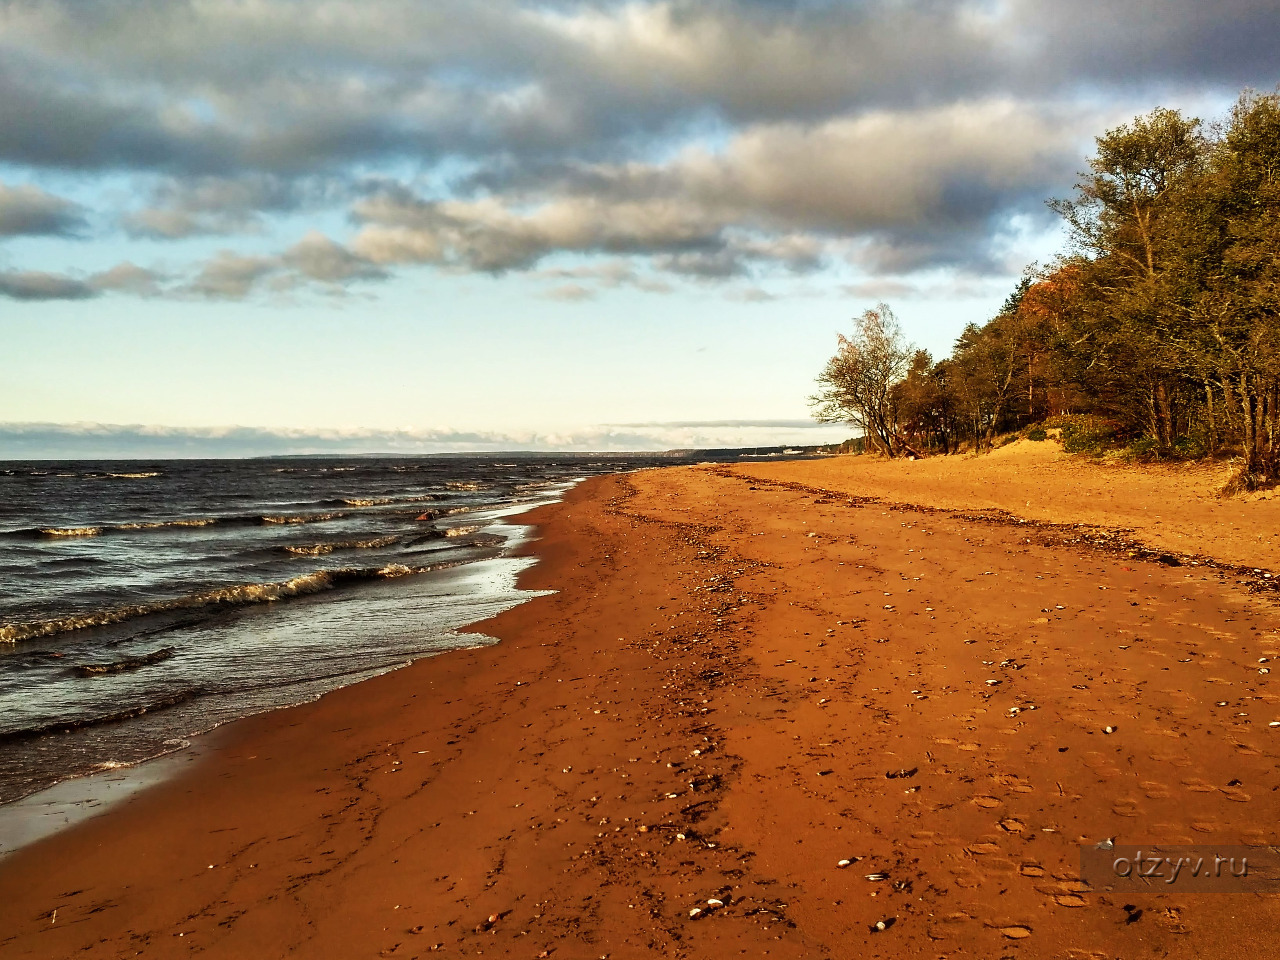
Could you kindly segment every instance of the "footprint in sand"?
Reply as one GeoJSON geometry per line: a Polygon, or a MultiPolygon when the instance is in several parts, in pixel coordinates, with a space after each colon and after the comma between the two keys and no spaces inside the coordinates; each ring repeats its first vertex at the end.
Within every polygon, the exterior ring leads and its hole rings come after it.
{"type": "Polygon", "coordinates": [[[1197,832],[1205,834],[1216,834],[1219,830],[1219,822],[1212,820],[1207,821],[1195,821],[1191,823],[1191,829],[1197,832]]]}
{"type": "Polygon", "coordinates": [[[1182,785],[1187,789],[1193,792],[1202,793],[1213,793],[1218,789],[1213,785],[1197,778],[1189,778],[1181,781],[1182,785]]]}
{"type": "Polygon", "coordinates": [[[962,888],[976,888],[982,885],[983,876],[977,871],[967,867],[959,867],[952,870],[951,873],[955,881],[956,885],[962,888]]]}
{"type": "Polygon", "coordinates": [[[903,845],[909,849],[920,850],[936,845],[940,842],[936,833],[929,831],[922,831],[913,834],[908,840],[904,841],[903,845]]]}
{"type": "Polygon", "coordinates": [[[1000,934],[1009,939],[1024,939],[1031,936],[1032,932],[1032,928],[1026,925],[1018,924],[1001,926],[995,928],[1000,934]]]}
{"type": "Polygon", "coordinates": [[[979,807],[987,809],[991,809],[1000,806],[1002,801],[995,797],[986,795],[974,797],[971,802],[979,807]]]}
{"type": "Polygon", "coordinates": [[[931,940],[937,941],[951,938],[959,932],[959,925],[973,920],[969,915],[961,911],[955,911],[941,917],[933,924],[927,928],[927,934],[931,940]]]}
{"type": "Polygon", "coordinates": [[[1146,798],[1151,799],[1158,799],[1165,798],[1170,796],[1170,791],[1161,783],[1154,781],[1145,781],[1139,784],[1146,798]]]}
{"type": "Polygon", "coordinates": [[[1078,894],[1071,893],[1055,894],[1052,898],[1054,903],[1060,906],[1071,908],[1078,908],[1087,906],[1088,902],[1086,898],[1078,894]]]}
{"type": "Polygon", "coordinates": [[[986,841],[981,841],[971,844],[964,848],[967,853],[978,856],[987,856],[1000,853],[1001,849],[997,843],[986,841]]]}
{"type": "Polygon", "coordinates": [[[1044,867],[1035,863],[1030,862],[1021,864],[1019,871],[1022,876],[1032,878],[1038,878],[1046,876],[1047,872],[1044,867]]]}
{"type": "Polygon", "coordinates": [[[1139,816],[1142,811],[1140,806],[1137,801],[1131,800],[1120,800],[1112,807],[1112,812],[1118,816],[1130,818],[1139,816]]]}
{"type": "Polygon", "coordinates": [[[1229,799],[1238,802],[1247,802],[1251,800],[1251,795],[1246,792],[1238,786],[1229,786],[1220,787],[1221,792],[1229,799]]]}
{"type": "Polygon", "coordinates": [[[999,827],[1006,832],[1016,834],[1020,834],[1026,831],[1026,825],[1021,821],[1015,818],[1005,818],[998,821],[999,827]]]}
{"type": "Polygon", "coordinates": [[[994,775],[992,779],[998,784],[1018,793],[1028,793],[1033,792],[1033,788],[1027,779],[1011,774],[1000,774],[994,775]]]}

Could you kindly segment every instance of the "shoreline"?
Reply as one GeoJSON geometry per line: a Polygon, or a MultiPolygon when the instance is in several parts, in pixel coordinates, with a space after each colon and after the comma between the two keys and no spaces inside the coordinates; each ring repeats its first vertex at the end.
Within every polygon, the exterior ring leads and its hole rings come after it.
{"type": "MultiPolygon", "coordinates": [[[[447,565],[407,582],[397,579],[360,584],[357,588],[367,603],[382,594],[402,604],[425,603],[422,637],[403,652],[404,659],[368,664],[365,669],[272,686],[281,702],[268,696],[265,702],[246,703],[233,692],[203,710],[201,718],[189,717],[157,751],[147,756],[117,755],[91,769],[82,763],[64,771],[60,779],[20,795],[0,799],[0,859],[57,828],[39,826],[47,815],[68,825],[85,817],[76,812],[110,805],[161,779],[147,767],[192,750],[197,741],[210,736],[227,725],[263,713],[309,703],[335,689],[356,684],[442,652],[441,644],[453,640],[444,650],[467,646],[465,627],[492,616],[492,609],[525,602],[537,595],[518,590],[519,571],[531,558],[522,550],[533,534],[533,528],[519,521],[524,514],[558,500],[544,499],[532,504],[513,504],[488,510],[487,528],[505,541],[502,554],[447,565]],[[101,792],[92,785],[103,783],[101,792]]],[[[256,605],[234,611],[246,630],[280,628],[272,618],[283,618],[286,625],[317,618],[327,603],[344,601],[352,590],[349,586],[338,592],[311,594],[280,602],[256,605]]],[[[145,721],[166,720],[159,712],[145,711],[145,721]]],[[[575,484],[569,482],[555,492],[560,497],[575,484]]],[[[91,722],[78,729],[101,729],[91,722]]],[[[178,704],[178,711],[188,710],[192,704],[178,704]]]]}
{"type": "MultiPolygon", "coordinates": [[[[1081,881],[1078,846],[1097,839],[1274,843],[1280,701],[1255,661],[1275,651],[1275,608],[1219,571],[1116,556],[947,508],[929,512],[840,492],[809,463],[655,470],[595,478],[526,516],[539,527],[519,588],[557,590],[469,628],[499,638],[499,644],[436,656],[302,705],[236,722],[196,767],[101,816],[0,861],[0,951],[7,955],[182,956],[194,948],[220,956],[418,956],[436,949],[521,956],[738,956],[740,950],[777,956],[1103,956],[1161,949],[1171,956],[1266,956],[1280,904],[1259,895],[1206,898],[1174,891],[1115,893],[1081,881]]],[[[866,483],[858,464],[843,464],[849,483],[866,483]]]]}

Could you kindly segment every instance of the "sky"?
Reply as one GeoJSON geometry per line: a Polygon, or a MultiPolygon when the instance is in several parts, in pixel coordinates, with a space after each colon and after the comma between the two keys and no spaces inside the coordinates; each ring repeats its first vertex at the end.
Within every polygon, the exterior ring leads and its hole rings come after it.
{"type": "Polygon", "coordinates": [[[537,449],[611,450],[814,443],[844,439],[850,428],[808,419],[815,377],[856,314],[886,300],[913,342],[943,356],[965,324],[990,318],[1030,264],[1050,262],[1065,240],[1046,199],[1068,196],[1098,134],[1160,105],[1212,120],[1245,88],[1275,89],[1280,8],[1273,0],[978,0],[547,0],[0,0],[0,457],[175,456],[537,449]]]}

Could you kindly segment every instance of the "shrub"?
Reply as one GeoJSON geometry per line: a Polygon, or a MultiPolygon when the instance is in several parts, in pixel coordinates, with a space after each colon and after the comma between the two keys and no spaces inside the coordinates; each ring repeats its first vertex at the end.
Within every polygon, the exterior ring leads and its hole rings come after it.
{"type": "Polygon", "coordinates": [[[1125,439],[1120,426],[1117,422],[1097,416],[1080,414],[1056,416],[1044,422],[1045,428],[1060,428],[1062,432],[1063,447],[1066,452],[1074,453],[1100,454],[1115,447],[1125,439]]]}
{"type": "Polygon", "coordinates": [[[1039,442],[1047,440],[1047,434],[1045,428],[1042,426],[1036,426],[1028,432],[1027,437],[1028,440],[1039,442]]]}

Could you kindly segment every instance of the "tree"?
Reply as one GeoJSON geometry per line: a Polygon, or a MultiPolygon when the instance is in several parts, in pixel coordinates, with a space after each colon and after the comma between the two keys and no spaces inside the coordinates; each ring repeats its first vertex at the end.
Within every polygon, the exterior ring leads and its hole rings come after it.
{"type": "Polygon", "coordinates": [[[1203,221],[1217,228],[1213,255],[1200,257],[1201,290],[1190,312],[1202,332],[1195,359],[1208,384],[1215,384],[1223,397],[1222,417],[1239,432],[1244,458],[1239,480],[1245,488],[1280,477],[1280,96],[1246,92],[1235,105],[1213,155],[1203,194],[1203,221]]]}
{"type": "Polygon", "coordinates": [[[880,303],[854,320],[854,331],[852,337],[838,336],[838,351],[827,363],[817,381],[821,390],[809,399],[817,421],[829,423],[847,422],[861,429],[872,447],[892,458],[903,451],[905,442],[900,433],[900,397],[894,388],[908,373],[915,350],[903,337],[897,319],[887,304],[880,303]]]}
{"type": "Polygon", "coordinates": [[[1077,184],[1075,199],[1050,203],[1066,220],[1078,257],[1066,261],[1084,274],[1084,292],[1072,314],[1075,344],[1088,359],[1079,371],[1096,384],[1093,392],[1118,395],[1117,415],[1138,420],[1164,449],[1172,446],[1179,416],[1178,399],[1187,392],[1185,346],[1189,338],[1185,305],[1191,293],[1184,271],[1187,241],[1196,232],[1186,218],[1183,198],[1207,165],[1209,146],[1197,118],[1184,118],[1178,111],[1159,108],[1097,138],[1097,152],[1077,184]]]}
{"type": "Polygon", "coordinates": [[[958,440],[957,402],[951,383],[950,365],[945,361],[935,364],[927,350],[920,349],[915,352],[906,376],[894,388],[898,402],[902,433],[905,437],[907,448],[920,452],[940,449],[943,454],[949,454],[958,440]]]}

